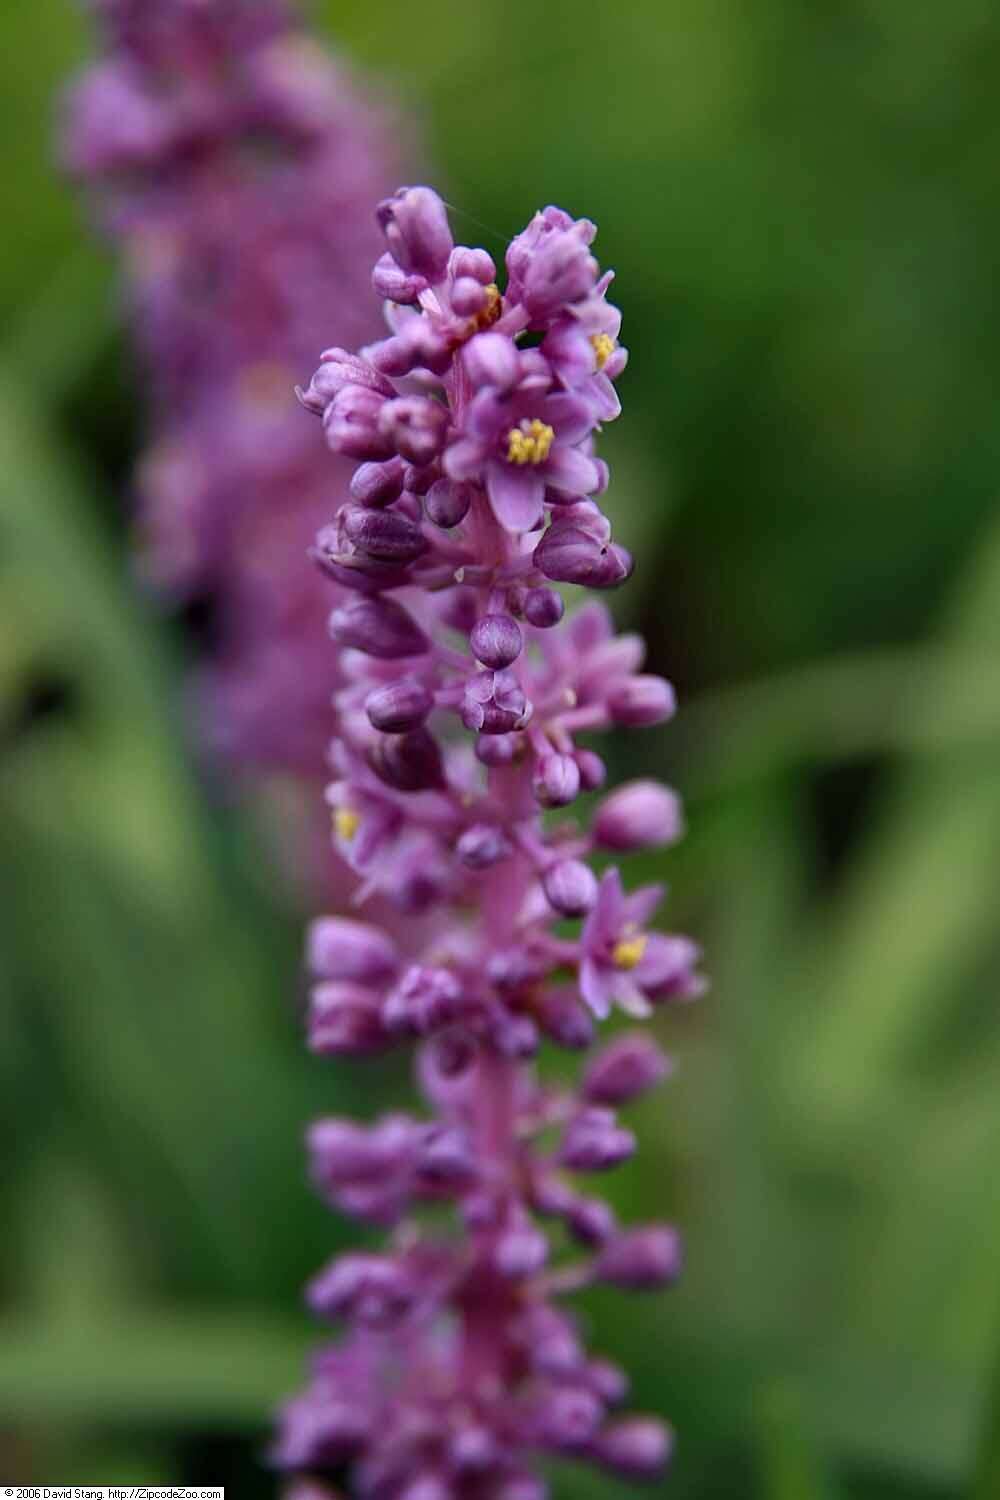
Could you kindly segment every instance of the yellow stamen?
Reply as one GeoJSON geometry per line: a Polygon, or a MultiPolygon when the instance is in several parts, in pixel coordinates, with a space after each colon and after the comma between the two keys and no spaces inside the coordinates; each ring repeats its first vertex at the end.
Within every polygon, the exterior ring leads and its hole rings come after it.
{"type": "Polygon", "coordinates": [[[616,341],[607,333],[599,333],[591,336],[590,340],[596,356],[597,370],[602,370],[616,348],[616,341]]]}
{"type": "Polygon", "coordinates": [[[507,435],[508,448],[507,455],[508,461],[519,465],[532,464],[536,465],[545,461],[548,457],[554,438],[553,428],[537,419],[524,418],[518,426],[510,429],[507,435]]]}
{"type": "Polygon", "coordinates": [[[361,822],[359,814],[351,808],[346,806],[336,807],[333,816],[333,823],[336,836],[346,842],[350,842],[356,834],[361,822]]]}
{"type": "Polygon", "coordinates": [[[649,938],[644,934],[638,934],[632,937],[624,938],[618,942],[612,952],[613,962],[621,969],[630,970],[635,968],[643,958],[649,938]]]}
{"type": "Polygon", "coordinates": [[[496,284],[489,284],[484,289],[486,300],[483,306],[472,320],[475,331],[480,331],[488,328],[498,321],[502,313],[502,296],[496,284]]]}

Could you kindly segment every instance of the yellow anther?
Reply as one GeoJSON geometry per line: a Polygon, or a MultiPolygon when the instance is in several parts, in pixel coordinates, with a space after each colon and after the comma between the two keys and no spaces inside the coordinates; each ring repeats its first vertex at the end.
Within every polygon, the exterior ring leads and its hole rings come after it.
{"type": "Polygon", "coordinates": [[[333,824],[336,836],[345,842],[350,842],[357,832],[361,822],[359,814],[351,808],[344,806],[336,808],[333,814],[333,824]]]}
{"type": "Polygon", "coordinates": [[[484,289],[486,299],[483,306],[472,320],[476,332],[489,328],[499,319],[502,313],[502,297],[497,284],[489,284],[484,289]]]}
{"type": "Polygon", "coordinates": [[[537,419],[524,418],[518,426],[510,429],[507,435],[508,448],[507,453],[507,461],[520,465],[542,463],[547,459],[554,439],[554,432],[553,428],[537,419]]]}
{"type": "Polygon", "coordinates": [[[607,333],[599,333],[591,336],[590,340],[596,356],[597,370],[602,370],[616,348],[616,341],[607,333]]]}
{"type": "Polygon", "coordinates": [[[616,966],[622,969],[629,970],[634,969],[643,958],[649,938],[644,934],[638,934],[628,938],[624,938],[617,943],[612,952],[612,957],[616,966]]]}

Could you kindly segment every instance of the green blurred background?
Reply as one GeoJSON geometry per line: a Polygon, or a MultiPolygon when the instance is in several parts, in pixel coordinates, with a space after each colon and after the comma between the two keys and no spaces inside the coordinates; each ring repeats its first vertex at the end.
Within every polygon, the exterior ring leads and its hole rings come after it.
{"type": "MultiPolygon", "coordinates": [[[[640,560],[619,612],[649,634],[654,664],[678,682],[684,712],[669,730],[613,746],[613,772],[656,771],[685,791],[691,833],[681,849],[647,865],[672,883],[672,921],[703,938],[715,985],[701,1006],[661,1025],[681,1065],[672,1087],[637,1111],[645,1149],[614,1185],[623,1214],[672,1213],[687,1231],[690,1268],[680,1289],[658,1300],[594,1296],[586,1309],[596,1343],[632,1367],[637,1405],[670,1413],[680,1432],[675,1500],[996,1500],[1000,1486],[1000,1145],[997,891],[1000,887],[1000,321],[994,283],[1000,246],[1000,14],[991,0],[625,0],[621,3],[353,0],[320,8],[329,38],[387,78],[418,113],[461,233],[490,225],[490,248],[551,199],[599,221],[601,260],[616,267],[630,358],[623,420],[608,436],[616,529],[640,560]]],[[[303,1122],[322,1109],[371,1111],[408,1090],[400,1069],[325,1067],[303,1054],[295,1016],[300,918],[246,805],[219,796],[185,742],[180,687],[196,646],[137,593],[128,574],[127,475],[141,438],[141,390],[118,316],[112,259],[90,242],[80,207],[50,167],[55,92],[88,52],[86,29],[68,0],[7,1],[0,22],[5,231],[0,246],[0,1097],[6,1153],[0,1188],[0,1481],[228,1483],[241,1500],[275,1493],[258,1461],[272,1401],[295,1385],[314,1332],[299,1313],[299,1284],[345,1235],[306,1190],[300,1144],[303,1122]]],[[[559,1500],[624,1496],[617,1485],[563,1472],[559,1500]]]]}

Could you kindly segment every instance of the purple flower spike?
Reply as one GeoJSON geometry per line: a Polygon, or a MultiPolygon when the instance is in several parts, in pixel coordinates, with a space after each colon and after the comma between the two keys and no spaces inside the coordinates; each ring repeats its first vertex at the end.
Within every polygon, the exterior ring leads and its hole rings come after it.
{"type": "Polygon", "coordinates": [[[615,1007],[637,1018],[702,990],[695,943],[651,928],[661,888],[627,889],[615,865],[596,876],[588,856],[669,846],[682,832],[675,794],[644,779],[606,795],[586,828],[561,810],[605,783],[605,762],[577,736],[659,722],[674,710],[669,684],[644,674],[641,639],[616,635],[608,610],[593,601],[569,612],[549,580],[607,589],[632,571],[597,500],[608,474],[593,452],[597,423],[616,414],[620,321],[590,248],[595,227],[546,208],[509,247],[504,292],[487,252],[453,246],[442,202],[428,189],[404,189],[379,209],[390,249],[373,278],[389,304],[390,336],[355,358],[338,352],[321,366],[304,397],[341,451],[362,453],[349,495],[316,541],[321,572],[355,592],[332,613],[329,632],[342,649],[329,792],[335,847],[358,878],[357,904],[376,899],[400,913],[392,937],[364,920],[324,917],[310,928],[310,1045],[319,1055],[360,1056],[409,1043],[430,1119],[391,1114],[368,1126],[323,1119],[308,1133],[311,1176],[324,1200],[340,1212],[393,1230],[388,1254],[346,1254],[318,1275],[307,1294],[314,1311],[342,1329],[339,1342],[319,1356],[308,1392],[285,1408],[274,1460],[295,1475],[343,1471],[346,1490],[366,1500],[546,1500],[539,1468],[554,1456],[589,1462],[625,1478],[656,1479],[670,1458],[670,1430],[651,1418],[616,1415],[629,1387],[623,1371],[589,1355],[561,1297],[588,1284],[654,1291],[681,1273],[680,1237],[668,1225],[622,1226],[607,1200],[582,1192],[582,1175],[614,1170],[636,1151],[636,1138],[615,1113],[668,1075],[668,1059],[642,1031],[617,1037],[595,1054],[575,1088],[542,1084],[532,1062],[544,1047],[587,1051],[615,1007]]]}
{"type": "MultiPolygon", "coordinates": [[[[322,624],[335,602],[326,576],[312,567],[303,545],[329,518],[330,496],[344,493],[351,477],[350,459],[332,460],[321,431],[295,401],[295,383],[319,365],[299,399],[320,419],[350,387],[350,420],[338,409],[335,440],[354,447],[360,414],[399,394],[355,349],[380,336],[380,308],[370,291],[371,264],[386,247],[371,208],[400,178],[399,143],[413,139],[412,123],[317,41],[290,0],[83,0],[100,54],[68,90],[60,135],[63,163],[86,191],[92,216],[121,259],[124,309],[138,359],[149,441],[129,489],[138,497],[135,538],[139,567],[166,607],[207,604],[217,625],[192,697],[202,737],[212,753],[258,776],[254,795],[270,795],[275,770],[282,774],[286,866],[295,859],[323,901],[333,879],[327,862],[316,858],[307,823],[288,795],[308,806],[324,773],[331,695],[340,683],[337,656],[323,639],[322,624]],[[316,359],[322,332],[333,346],[316,359]]],[[[353,492],[357,504],[386,505],[399,494],[398,481],[368,477],[353,492]]],[[[412,303],[427,283],[390,262],[396,273],[393,296],[412,303]]],[[[382,452],[385,441],[361,422],[367,442],[382,452]]]]}

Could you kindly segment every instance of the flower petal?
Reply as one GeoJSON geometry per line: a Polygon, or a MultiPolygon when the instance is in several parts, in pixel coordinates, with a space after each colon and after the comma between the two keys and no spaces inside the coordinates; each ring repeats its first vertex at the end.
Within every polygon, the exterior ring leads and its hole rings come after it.
{"type": "Polygon", "coordinates": [[[579,970],[580,992],[586,1004],[598,1019],[603,1020],[610,1014],[612,999],[610,980],[611,971],[599,966],[589,957],[582,960],[579,970]]]}
{"type": "Polygon", "coordinates": [[[467,434],[483,444],[492,446],[506,430],[517,423],[509,400],[492,389],[483,389],[473,398],[466,411],[463,429],[467,434]]]}
{"type": "Polygon", "coordinates": [[[603,371],[592,376],[590,390],[593,401],[593,411],[597,419],[602,422],[608,422],[617,418],[621,412],[621,403],[613,383],[603,371]]]}
{"type": "Polygon", "coordinates": [[[620,972],[613,975],[611,986],[614,1001],[624,1013],[635,1019],[648,1019],[653,1013],[653,1008],[636,981],[634,974],[620,972]]]}
{"type": "Polygon", "coordinates": [[[583,396],[569,393],[556,393],[537,403],[537,417],[555,429],[559,445],[576,444],[591,433],[594,427],[593,411],[590,404],[583,396]]]}
{"type": "Polygon", "coordinates": [[[505,528],[514,532],[526,532],[534,528],[542,518],[545,483],[539,468],[533,465],[518,466],[493,459],[486,466],[486,485],[492,508],[496,517],[505,528]]]}
{"type": "Polygon", "coordinates": [[[614,628],[613,619],[606,605],[596,600],[590,600],[574,612],[569,618],[565,634],[576,656],[582,657],[614,638],[614,628]]]}
{"type": "Polygon", "coordinates": [[[661,883],[641,888],[623,900],[622,921],[634,925],[639,928],[644,928],[665,896],[665,888],[661,883]]]}
{"type": "Polygon", "coordinates": [[[582,496],[595,492],[600,484],[600,474],[593,460],[577,448],[556,445],[552,450],[545,464],[540,466],[546,484],[558,491],[573,496],[582,496]]]}
{"type": "Polygon", "coordinates": [[[596,902],[586,920],[581,935],[582,942],[586,950],[592,953],[599,953],[610,948],[619,937],[625,919],[623,913],[625,902],[620,874],[617,868],[613,867],[604,873],[599,884],[596,902]]]}
{"type": "Polygon", "coordinates": [[[464,437],[452,443],[445,451],[442,462],[445,472],[450,479],[461,482],[478,478],[482,468],[483,460],[485,455],[483,445],[472,438],[464,437]]]}

